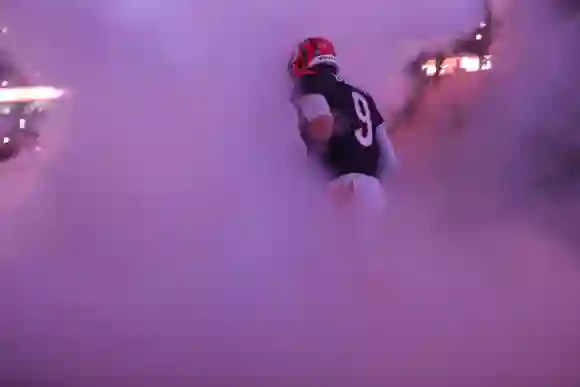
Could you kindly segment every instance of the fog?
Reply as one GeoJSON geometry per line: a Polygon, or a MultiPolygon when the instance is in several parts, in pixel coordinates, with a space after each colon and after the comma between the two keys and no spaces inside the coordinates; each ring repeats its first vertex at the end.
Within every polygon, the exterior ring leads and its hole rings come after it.
{"type": "Polygon", "coordinates": [[[340,221],[321,192],[317,176],[308,171],[295,125],[285,68],[292,45],[307,35],[324,35],[334,40],[345,77],[375,94],[381,106],[397,106],[404,97],[400,69],[420,48],[438,44],[477,25],[482,15],[479,2],[422,0],[417,2],[362,0],[355,3],[199,0],[195,2],[121,1],[39,3],[26,0],[6,4],[3,17],[11,29],[9,45],[20,60],[41,69],[43,81],[62,85],[71,91],[43,129],[44,151],[3,169],[0,278],[0,376],[5,386],[327,386],[575,386],[580,378],[580,265],[573,245],[550,225],[573,229],[569,208],[555,210],[550,195],[538,197],[533,182],[538,153],[522,146],[522,139],[542,133],[540,122],[562,121],[562,131],[551,131],[553,138],[562,140],[576,95],[572,90],[560,104],[545,104],[566,84],[575,59],[569,48],[577,29],[556,23],[556,18],[540,0],[519,4],[497,3],[503,15],[510,18],[496,49],[499,63],[472,114],[471,125],[451,157],[421,160],[432,167],[428,176],[404,162],[412,158],[412,146],[401,149],[401,170],[388,191],[390,210],[379,237],[358,234],[340,221]],[[545,49],[554,54],[527,66],[526,58],[545,49]]]}

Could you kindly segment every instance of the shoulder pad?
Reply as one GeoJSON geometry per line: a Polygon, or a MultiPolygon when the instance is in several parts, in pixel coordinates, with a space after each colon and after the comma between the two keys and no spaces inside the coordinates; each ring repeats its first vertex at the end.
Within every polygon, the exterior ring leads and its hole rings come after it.
{"type": "Polygon", "coordinates": [[[327,93],[333,88],[336,81],[333,77],[331,80],[328,76],[315,74],[316,75],[308,75],[303,77],[300,81],[300,88],[303,94],[321,94],[325,95],[327,93]]]}

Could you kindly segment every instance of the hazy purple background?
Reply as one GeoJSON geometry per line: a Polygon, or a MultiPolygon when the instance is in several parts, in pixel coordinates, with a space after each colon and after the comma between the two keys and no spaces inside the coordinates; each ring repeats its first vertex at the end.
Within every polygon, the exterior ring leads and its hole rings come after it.
{"type": "Polygon", "coordinates": [[[565,78],[574,59],[561,60],[575,33],[552,23],[533,36],[530,27],[550,18],[539,0],[525,1],[525,7],[499,5],[514,17],[498,49],[499,67],[473,116],[480,117],[450,163],[433,160],[431,176],[402,171],[401,184],[392,188],[390,220],[380,241],[355,237],[345,238],[305,170],[283,70],[292,45],[307,34],[323,34],[335,40],[345,72],[387,106],[402,96],[390,87],[404,61],[419,48],[472,28],[480,19],[477,1],[390,1],[362,0],[343,4],[301,0],[284,3],[263,0],[231,1],[64,1],[48,3],[22,1],[8,5],[5,13],[17,55],[41,68],[44,78],[67,86],[73,91],[46,129],[46,152],[4,172],[2,192],[16,192],[2,211],[0,249],[0,365],[5,386],[119,386],[471,386],[576,386],[580,379],[580,268],[576,253],[542,227],[535,214],[544,202],[529,207],[508,205],[530,197],[527,156],[517,157],[520,136],[541,116],[548,120],[562,115],[557,106],[544,104],[552,89],[565,78]],[[543,59],[535,66],[521,64],[539,48],[527,42],[544,40],[557,59],[543,59]]]}

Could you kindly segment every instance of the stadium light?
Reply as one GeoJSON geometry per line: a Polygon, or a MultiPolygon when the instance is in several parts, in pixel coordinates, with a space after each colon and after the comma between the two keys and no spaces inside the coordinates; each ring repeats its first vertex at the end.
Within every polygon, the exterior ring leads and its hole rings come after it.
{"type": "Polygon", "coordinates": [[[63,96],[65,92],[64,90],[48,86],[35,86],[33,87],[0,88],[0,103],[32,102],[33,101],[49,101],[58,99],[63,96]]]}
{"type": "MultiPolygon", "coordinates": [[[[440,75],[446,75],[454,73],[458,69],[468,72],[473,72],[490,70],[492,67],[491,55],[487,55],[482,58],[475,56],[467,56],[446,58],[440,70],[440,75]]],[[[426,75],[431,77],[437,74],[436,60],[432,59],[427,61],[422,65],[422,69],[426,75]]]]}

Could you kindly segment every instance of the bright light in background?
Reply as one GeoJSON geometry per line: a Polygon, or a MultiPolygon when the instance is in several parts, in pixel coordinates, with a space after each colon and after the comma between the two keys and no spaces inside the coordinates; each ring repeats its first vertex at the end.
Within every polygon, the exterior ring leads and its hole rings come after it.
{"type": "Polygon", "coordinates": [[[47,86],[37,86],[33,87],[24,87],[0,89],[0,103],[17,102],[46,101],[58,99],[64,95],[64,90],[47,86]]]}
{"type": "MultiPolygon", "coordinates": [[[[444,75],[453,73],[456,69],[461,69],[467,72],[485,71],[492,68],[491,55],[485,55],[482,62],[478,56],[473,56],[453,57],[445,59],[444,63],[441,67],[442,69],[440,74],[444,75]]],[[[434,76],[437,72],[436,60],[432,59],[427,61],[423,64],[422,69],[427,76],[434,76]]]]}
{"type": "Polygon", "coordinates": [[[422,66],[422,70],[425,71],[426,75],[431,76],[435,75],[437,71],[437,68],[434,60],[431,60],[427,62],[422,66]]]}
{"type": "Polygon", "coordinates": [[[480,66],[480,61],[479,57],[464,57],[460,58],[460,68],[461,68],[468,72],[474,72],[479,70],[480,66]]]}
{"type": "Polygon", "coordinates": [[[3,137],[3,144],[8,144],[10,142],[10,138],[8,137],[3,137]]]}
{"type": "Polygon", "coordinates": [[[482,39],[482,35],[481,34],[477,34],[476,36],[476,40],[481,40],[482,39]]]}

